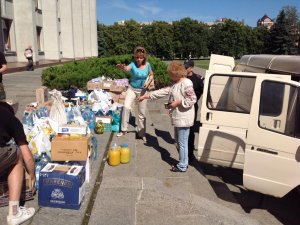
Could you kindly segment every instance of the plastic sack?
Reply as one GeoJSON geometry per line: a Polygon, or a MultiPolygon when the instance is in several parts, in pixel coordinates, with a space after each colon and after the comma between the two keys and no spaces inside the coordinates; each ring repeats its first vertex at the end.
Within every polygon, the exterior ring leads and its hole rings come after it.
{"type": "Polygon", "coordinates": [[[29,146],[32,152],[32,154],[36,154],[41,155],[44,151],[50,158],[51,156],[50,152],[51,150],[51,143],[49,139],[45,133],[41,130],[40,131],[36,136],[32,138],[29,144],[29,146]]]}
{"type": "Polygon", "coordinates": [[[67,116],[66,116],[64,104],[62,100],[62,96],[61,92],[57,91],[58,90],[53,90],[51,93],[51,97],[53,100],[53,104],[50,111],[49,116],[50,118],[58,123],[58,125],[66,124],[67,122],[67,116]]]}

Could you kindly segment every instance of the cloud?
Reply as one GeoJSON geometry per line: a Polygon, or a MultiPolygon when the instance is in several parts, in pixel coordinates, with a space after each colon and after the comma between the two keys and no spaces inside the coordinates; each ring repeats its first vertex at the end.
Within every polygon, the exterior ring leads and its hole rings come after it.
{"type": "Polygon", "coordinates": [[[154,15],[158,14],[162,9],[158,7],[153,4],[146,2],[138,4],[133,7],[132,4],[129,4],[123,0],[112,0],[110,3],[109,8],[117,8],[128,11],[129,12],[133,12],[141,15],[145,17],[147,17],[149,14],[154,15]]]}

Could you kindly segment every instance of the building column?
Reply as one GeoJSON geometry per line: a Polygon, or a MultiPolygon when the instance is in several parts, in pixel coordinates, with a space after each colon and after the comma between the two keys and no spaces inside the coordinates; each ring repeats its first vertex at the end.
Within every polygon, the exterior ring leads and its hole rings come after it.
{"type": "Polygon", "coordinates": [[[36,31],[35,8],[36,7],[32,4],[35,2],[31,1],[26,1],[18,0],[13,2],[14,10],[14,15],[15,29],[16,39],[17,61],[22,62],[26,62],[27,60],[24,56],[24,50],[29,46],[27,45],[32,45],[33,53],[33,57],[34,61],[39,61],[38,54],[37,44],[36,31]]]}
{"type": "Polygon", "coordinates": [[[98,55],[98,41],[97,24],[97,17],[96,0],[90,0],[90,15],[91,37],[91,56],[97,57],[98,55]]]}
{"type": "Polygon", "coordinates": [[[59,29],[60,21],[59,23],[58,12],[58,7],[57,0],[45,0],[47,1],[43,1],[42,8],[43,21],[44,41],[44,49],[45,59],[55,60],[59,60],[60,58],[60,51],[59,34],[60,30],[59,29]]]}
{"type": "Polygon", "coordinates": [[[87,0],[73,0],[73,28],[74,26],[73,34],[74,39],[75,53],[75,58],[83,58],[85,57],[84,48],[84,33],[85,31],[83,29],[83,15],[82,2],[84,2],[87,0]]]}

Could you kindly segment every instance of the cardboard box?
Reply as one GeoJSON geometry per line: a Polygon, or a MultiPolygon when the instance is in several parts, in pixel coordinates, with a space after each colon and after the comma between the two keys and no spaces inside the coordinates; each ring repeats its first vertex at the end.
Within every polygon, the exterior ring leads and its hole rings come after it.
{"type": "Polygon", "coordinates": [[[89,90],[102,89],[103,85],[102,82],[96,82],[88,81],[87,84],[87,90],[89,90]]]}
{"type": "Polygon", "coordinates": [[[102,82],[103,86],[102,84],[102,89],[106,90],[110,90],[110,88],[113,83],[113,81],[106,81],[106,80],[102,82]]]}
{"type": "Polygon", "coordinates": [[[43,104],[49,100],[49,95],[48,88],[44,86],[42,86],[36,89],[36,100],[37,104],[43,104]]]}
{"type": "Polygon", "coordinates": [[[105,124],[106,123],[111,124],[112,122],[112,116],[96,116],[95,120],[96,122],[101,121],[105,124]]]}
{"type": "Polygon", "coordinates": [[[126,87],[124,86],[119,86],[115,83],[113,83],[110,87],[110,91],[113,92],[120,93],[126,90],[126,87]]]}
{"type": "Polygon", "coordinates": [[[90,138],[88,137],[76,138],[77,139],[58,137],[54,137],[51,142],[51,160],[54,161],[85,161],[87,158],[89,154],[90,144],[90,138]]]}
{"type": "MultiPolygon", "coordinates": [[[[24,176],[22,191],[20,200],[22,201],[26,201],[34,199],[33,198],[32,188],[30,176],[26,173],[25,174],[25,178],[24,176]]],[[[0,180],[0,207],[9,205],[8,204],[8,200],[9,196],[8,189],[7,178],[5,177],[1,177],[0,180]]]]}
{"type": "Polygon", "coordinates": [[[58,127],[58,133],[67,134],[83,134],[83,135],[87,134],[87,126],[83,125],[67,124],[63,125],[62,125],[58,127]]]}
{"type": "Polygon", "coordinates": [[[48,163],[40,172],[39,183],[38,202],[39,206],[46,207],[62,208],[75,209],[79,209],[85,193],[85,168],[82,166],[71,166],[63,165],[52,163],[48,163]]]}

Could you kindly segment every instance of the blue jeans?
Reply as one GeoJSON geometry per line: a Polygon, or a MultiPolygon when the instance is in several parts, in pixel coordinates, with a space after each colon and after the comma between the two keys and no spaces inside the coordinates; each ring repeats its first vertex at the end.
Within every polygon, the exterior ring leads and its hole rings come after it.
{"type": "Polygon", "coordinates": [[[190,127],[175,127],[175,140],[178,146],[179,150],[179,163],[177,164],[177,168],[182,171],[186,171],[188,166],[188,140],[190,131],[190,127]]]}

